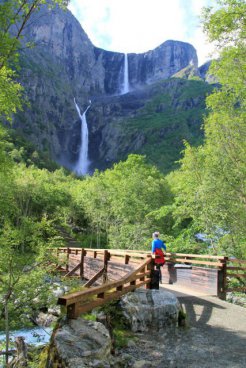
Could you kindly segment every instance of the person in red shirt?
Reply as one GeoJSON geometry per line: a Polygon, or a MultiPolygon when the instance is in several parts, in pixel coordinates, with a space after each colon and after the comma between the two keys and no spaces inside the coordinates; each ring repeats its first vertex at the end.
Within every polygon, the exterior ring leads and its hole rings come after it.
{"type": "Polygon", "coordinates": [[[161,266],[163,266],[165,263],[165,259],[163,250],[166,251],[166,246],[164,242],[160,239],[159,240],[160,233],[157,231],[153,233],[152,250],[152,254],[154,254],[156,256],[155,261],[156,269],[159,270],[159,279],[160,283],[162,283],[162,279],[161,266]]]}

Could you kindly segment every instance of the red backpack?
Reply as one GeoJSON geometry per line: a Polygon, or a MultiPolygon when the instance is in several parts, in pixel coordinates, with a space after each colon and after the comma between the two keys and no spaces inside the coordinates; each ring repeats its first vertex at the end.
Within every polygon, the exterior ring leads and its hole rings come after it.
{"type": "Polygon", "coordinates": [[[165,263],[165,261],[164,254],[161,248],[157,248],[155,251],[155,255],[159,257],[155,258],[155,263],[160,265],[164,265],[165,263]]]}

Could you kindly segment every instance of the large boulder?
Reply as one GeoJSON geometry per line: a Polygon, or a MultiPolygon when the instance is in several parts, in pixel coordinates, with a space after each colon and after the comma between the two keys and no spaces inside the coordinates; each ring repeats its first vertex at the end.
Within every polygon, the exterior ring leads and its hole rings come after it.
{"type": "Polygon", "coordinates": [[[56,330],[54,337],[54,343],[56,350],[56,352],[60,359],[64,362],[66,367],[71,368],[77,368],[84,367],[90,361],[107,361],[110,355],[111,349],[111,340],[109,332],[103,324],[98,322],[85,320],[79,317],[77,320],[70,320],[69,323],[56,330]]]}
{"type": "Polygon", "coordinates": [[[126,294],[121,300],[121,306],[124,316],[129,323],[133,332],[142,332],[153,329],[153,330],[157,331],[171,325],[177,325],[180,308],[179,302],[175,295],[169,292],[165,292],[160,290],[147,290],[139,289],[135,292],[126,294]]]}

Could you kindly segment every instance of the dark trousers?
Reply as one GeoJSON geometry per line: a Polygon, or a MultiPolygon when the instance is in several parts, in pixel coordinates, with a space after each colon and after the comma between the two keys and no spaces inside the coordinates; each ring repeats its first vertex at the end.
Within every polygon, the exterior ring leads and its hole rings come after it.
{"type": "Polygon", "coordinates": [[[159,272],[159,282],[162,283],[162,277],[161,268],[162,264],[156,264],[156,270],[160,271],[159,272]]]}

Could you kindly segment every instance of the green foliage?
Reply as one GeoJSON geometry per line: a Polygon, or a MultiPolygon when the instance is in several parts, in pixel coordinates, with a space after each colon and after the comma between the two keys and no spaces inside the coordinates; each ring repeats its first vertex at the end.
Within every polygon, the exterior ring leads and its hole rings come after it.
{"type": "Polygon", "coordinates": [[[246,26],[245,21],[246,5],[244,0],[217,0],[216,2],[219,8],[208,7],[203,9],[203,27],[205,32],[208,36],[210,41],[215,41],[218,49],[224,49],[228,45],[233,45],[235,46],[241,43],[245,38],[245,32],[246,26]]]}
{"type": "Polygon", "coordinates": [[[109,169],[102,173],[97,173],[92,177],[88,177],[85,181],[81,181],[73,195],[75,195],[74,200],[77,204],[77,208],[83,208],[87,217],[91,224],[91,232],[97,235],[97,242],[96,246],[105,246],[100,243],[102,233],[106,236],[107,246],[116,248],[131,249],[140,249],[154,230],[155,222],[151,221],[147,216],[149,212],[159,208],[160,204],[170,202],[170,192],[163,175],[154,167],[146,163],[145,158],[137,155],[130,155],[126,161],[114,165],[113,169],[109,169]]]}
{"type": "Polygon", "coordinates": [[[159,93],[151,98],[139,112],[136,116],[128,120],[124,124],[124,130],[121,134],[127,142],[133,138],[131,137],[140,133],[144,138],[144,145],[136,149],[135,153],[146,155],[150,163],[156,165],[164,174],[179,167],[177,160],[180,160],[180,151],[184,149],[183,141],[186,140],[191,144],[198,145],[202,143],[203,137],[201,129],[201,124],[203,117],[206,112],[204,101],[206,95],[212,92],[213,86],[207,84],[200,80],[184,80],[176,78],[175,79],[164,81],[157,83],[159,93]],[[164,88],[165,92],[159,92],[164,88]]]}
{"type": "Polygon", "coordinates": [[[18,163],[22,163],[28,166],[33,165],[41,169],[45,168],[50,171],[58,170],[59,165],[54,162],[50,160],[50,155],[46,152],[37,151],[35,145],[20,135],[16,130],[7,128],[5,127],[6,132],[5,137],[5,150],[7,154],[11,157],[14,162],[18,163]]]}
{"type": "MultiPolygon", "coordinates": [[[[45,261],[44,254],[39,258],[39,262],[35,261],[40,253],[38,248],[32,247],[32,250],[23,254],[16,244],[16,240],[13,232],[5,230],[0,238],[1,249],[0,268],[1,282],[0,289],[0,293],[2,301],[2,308],[4,307],[5,311],[2,309],[0,313],[6,317],[6,308],[8,308],[8,313],[9,323],[7,327],[16,328],[27,324],[33,312],[40,306],[46,305],[48,296],[47,289],[48,286],[43,282],[44,278],[45,270],[42,263],[45,261]]],[[[1,319],[0,322],[0,329],[3,329],[3,323],[8,322],[8,321],[1,319]]]]}
{"type": "Polygon", "coordinates": [[[175,204],[173,213],[177,223],[181,223],[186,219],[191,219],[190,225],[200,231],[205,232],[210,240],[210,249],[215,253],[222,253],[239,257],[245,257],[246,190],[245,186],[246,178],[246,117],[245,112],[246,90],[245,78],[246,72],[245,22],[246,6],[245,1],[235,0],[216,1],[220,7],[217,11],[211,8],[204,10],[204,28],[210,39],[218,42],[217,47],[220,53],[218,60],[213,62],[210,71],[221,84],[221,88],[213,92],[206,100],[210,113],[205,119],[204,125],[205,135],[205,145],[195,148],[187,144],[181,164],[181,169],[177,172],[170,175],[168,180],[175,194],[175,204]]]}
{"type": "Polygon", "coordinates": [[[92,321],[96,321],[97,319],[96,315],[94,314],[89,313],[87,314],[83,314],[82,316],[85,320],[92,321]]]}
{"type": "Polygon", "coordinates": [[[4,66],[0,70],[0,117],[1,121],[4,118],[10,119],[12,114],[17,112],[17,110],[21,108],[22,104],[21,99],[23,89],[19,83],[15,82],[14,77],[15,79],[15,73],[11,70],[4,66]]]}

